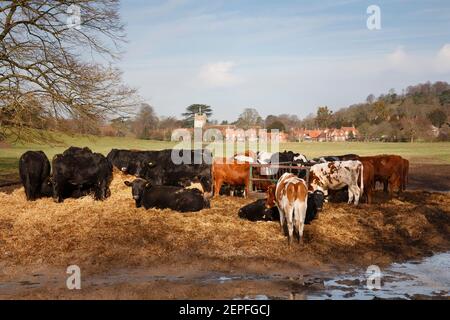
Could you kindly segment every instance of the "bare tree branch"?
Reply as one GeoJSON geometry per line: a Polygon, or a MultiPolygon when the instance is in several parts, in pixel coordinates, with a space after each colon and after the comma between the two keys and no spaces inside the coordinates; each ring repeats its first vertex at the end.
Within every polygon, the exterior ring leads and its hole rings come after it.
{"type": "Polygon", "coordinates": [[[56,120],[69,117],[86,121],[102,119],[112,114],[122,113],[139,102],[135,90],[129,88],[121,83],[121,72],[109,65],[120,56],[120,44],[125,41],[124,29],[119,16],[119,0],[74,0],[68,1],[56,0],[0,1],[0,134],[12,133],[17,137],[21,137],[17,130],[39,127],[35,121],[51,118],[56,120]],[[68,23],[68,8],[80,8],[81,17],[79,28],[68,23]],[[101,66],[98,62],[99,58],[109,66],[101,66]],[[93,59],[88,60],[88,51],[93,59]],[[31,101],[35,107],[30,107],[31,101]]]}

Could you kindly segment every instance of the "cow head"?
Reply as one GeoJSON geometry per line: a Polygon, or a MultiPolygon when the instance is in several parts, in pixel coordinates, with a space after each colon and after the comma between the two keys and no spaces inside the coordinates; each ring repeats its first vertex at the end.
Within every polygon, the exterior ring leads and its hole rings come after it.
{"type": "Polygon", "coordinates": [[[150,162],[146,163],[140,161],[135,163],[135,171],[134,175],[137,177],[144,177],[146,170],[154,169],[157,165],[154,163],[150,162]]]}
{"type": "Polygon", "coordinates": [[[154,185],[164,185],[164,177],[165,173],[163,168],[154,163],[143,163],[141,168],[140,166],[139,171],[139,172],[138,176],[146,180],[151,182],[154,185]]]}
{"type": "Polygon", "coordinates": [[[135,200],[137,208],[141,207],[141,202],[144,190],[151,187],[151,184],[147,181],[143,179],[137,179],[132,182],[126,181],[123,183],[127,186],[132,188],[132,193],[133,199],[135,200]]]}
{"type": "Polygon", "coordinates": [[[309,194],[309,201],[316,210],[317,212],[321,212],[323,209],[323,204],[325,200],[325,196],[324,192],[320,190],[317,190],[309,194]]]}
{"type": "Polygon", "coordinates": [[[42,197],[51,197],[53,194],[53,181],[52,183],[51,177],[47,177],[41,185],[41,189],[40,193],[42,197]]]}
{"type": "Polygon", "coordinates": [[[304,164],[308,163],[308,162],[307,158],[303,155],[299,153],[295,153],[297,154],[294,154],[293,162],[297,164],[304,164]]]}
{"type": "Polygon", "coordinates": [[[271,209],[269,208],[273,208],[276,204],[276,193],[275,195],[276,189],[276,185],[272,185],[268,187],[267,193],[266,208],[271,209]]]}

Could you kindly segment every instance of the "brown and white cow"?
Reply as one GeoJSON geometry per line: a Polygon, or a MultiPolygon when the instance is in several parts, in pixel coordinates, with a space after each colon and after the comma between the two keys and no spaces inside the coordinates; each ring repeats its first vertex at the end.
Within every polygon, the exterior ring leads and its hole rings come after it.
{"type": "Polygon", "coordinates": [[[267,192],[268,195],[266,203],[266,208],[272,208],[276,205],[278,207],[280,218],[280,225],[283,233],[284,231],[285,220],[286,221],[288,232],[288,240],[291,245],[294,233],[294,227],[297,232],[299,242],[301,241],[303,234],[305,219],[307,210],[308,194],[308,189],[305,181],[290,173],[285,173],[279,180],[276,186],[274,185],[270,186],[267,192]]]}
{"type": "Polygon", "coordinates": [[[353,202],[357,206],[364,191],[364,171],[363,164],[359,161],[335,161],[311,166],[309,180],[310,184],[309,187],[310,191],[314,191],[319,190],[325,193],[330,189],[333,190],[338,190],[347,186],[348,188],[349,199],[348,204],[353,202]]]}

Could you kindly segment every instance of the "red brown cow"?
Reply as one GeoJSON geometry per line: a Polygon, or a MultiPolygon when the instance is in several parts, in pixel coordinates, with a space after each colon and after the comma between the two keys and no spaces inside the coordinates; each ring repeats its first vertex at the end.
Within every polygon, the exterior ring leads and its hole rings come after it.
{"type": "Polygon", "coordinates": [[[221,188],[224,183],[233,186],[245,186],[245,197],[247,197],[249,193],[250,171],[250,163],[238,163],[232,162],[230,163],[229,159],[223,158],[225,159],[215,159],[215,160],[212,166],[212,174],[214,185],[214,197],[220,196],[219,195],[221,188]]]}
{"type": "Polygon", "coordinates": [[[375,182],[379,182],[383,183],[384,187],[384,191],[391,193],[395,190],[402,191],[402,180],[404,175],[403,170],[403,158],[399,156],[395,155],[380,155],[378,156],[360,157],[359,160],[362,161],[367,161],[371,162],[374,168],[374,174],[375,182]]]}
{"type": "Polygon", "coordinates": [[[373,165],[371,161],[365,160],[360,160],[363,165],[364,170],[363,171],[363,181],[364,183],[363,198],[368,204],[372,204],[372,199],[375,186],[375,170],[373,165]]]}

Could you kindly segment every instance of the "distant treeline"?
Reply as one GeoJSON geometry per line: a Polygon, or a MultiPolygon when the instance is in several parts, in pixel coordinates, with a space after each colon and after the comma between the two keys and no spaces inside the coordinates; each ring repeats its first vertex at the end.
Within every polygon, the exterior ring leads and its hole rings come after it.
{"type": "Polygon", "coordinates": [[[288,133],[290,141],[298,141],[293,129],[301,128],[310,129],[316,129],[350,127],[355,126],[359,131],[359,136],[355,139],[366,141],[450,141],[449,117],[450,113],[450,85],[445,82],[432,83],[428,82],[406,88],[402,93],[397,93],[392,89],[376,98],[372,93],[367,97],[366,102],[353,105],[334,112],[326,106],[318,107],[317,112],[303,119],[299,119],[297,115],[284,114],[278,115],[268,115],[265,119],[261,117],[257,110],[253,108],[245,108],[235,122],[220,121],[213,119],[213,110],[211,106],[198,104],[194,104],[187,107],[181,118],[171,117],[159,117],[151,106],[145,103],[141,104],[136,114],[130,114],[106,120],[100,116],[96,119],[91,117],[88,123],[85,118],[72,117],[56,119],[39,113],[35,113],[36,119],[27,119],[27,123],[34,123],[37,129],[66,132],[76,134],[86,134],[102,136],[132,136],[140,139],[157,140],[170,140],[173,130],[181,127],[192,128],[194,116],[199,110],[208,116],[208,124],[213,125],[231,125],[243,129],[256,128],[275,129],[288,133]]]}
{"type": "Polygon", "coordinates": [[[438,140],[447,142],[450,138],[449,122],[450,110],[450,85],[446,82],[440,82],[432,83],[428,82],[406,88],[402,93],[396,93],[393,88],[387,93],[376,97],[372,94],[368,96],[365,103],[356,104],[332,113],[327,107],[320,107],[316,115],[311,115],[302,121],[302,125],[307,128],[320,127],[333,127],[337,128],[354,125],[359,131],[362,139],[388,141],[413,141],[418,140],[429,141],[438,140]]]}
{"type": "MultiPolygon", "coordinates": [[[[253,127],[259,127],[269,129],[276,129],[289,133],[294,129],[299,128],[313,129],[320,128],[336,128],[356,126],[360,134],[357,140],[391,141],[450,141],[449,119],[450,115],[450,85],[446,82],[427,83],[410,86],[398,94],[393,88],[388,93],[375,97],[372,93],[368,96],[365,102],[349,106],[334,112],[327,107],[319,107],[316,113],[310,115],[304,119],[300,119],[295,115],[286,114],[278,115],[268,115],[264,120],[259,114],[257,110],[252,108],[245,108],[236,121],[229,123],[225,121],[220,122],[210,118],[209,124],[234,125],[239,128],[247,129],[253,127]]],[[[192,127],[192,115],[200,106],[211,117],[212,113],[212,107],[204,105],[190,105],[182,120],[172,117],[157,117],[152,107],[144,104],[135,118],[121,119],[116,119],[106,126],[102,126],[98,133],[108,135],[134,135],[139,138],[163,140],[170,139],[171,130],[181,127],[192,127]]],[[[298,137],[293,135],[289,137],[293,141],[297,141],[298,137]]]]}

